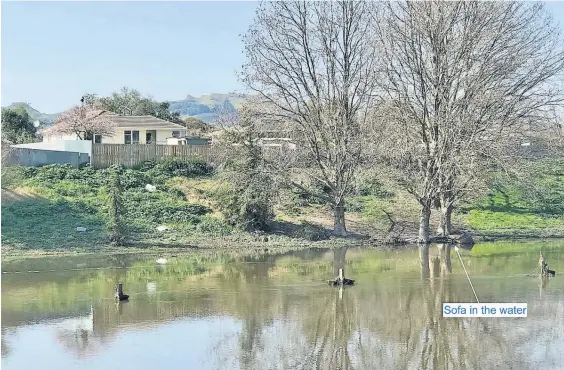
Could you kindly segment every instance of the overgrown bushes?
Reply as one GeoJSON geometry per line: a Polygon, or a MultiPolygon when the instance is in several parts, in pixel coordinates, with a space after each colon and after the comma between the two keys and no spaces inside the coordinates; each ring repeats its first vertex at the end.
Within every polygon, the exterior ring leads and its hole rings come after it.
{"type": "Polygon", "coordinates": [[[122,219],[124,215],[124,208],[122,202],[122,190],[120,168],[110,168],[111,174],[109,179],[107,204],[109,211],[108,227],[110,236],[109,238],[111,243],[117,246],[121,246],[125,243],[125,238],[122,219]]]}
{"type": "MultiPolygon", "coordinates": [[[[89,167],[75,168],[69,165],[51,165],[40,167],[25,167],[18,170],[23,180],[23,185],[37,188],[53,201],[57,199],[73,206],[75,210],[99,214],[107,223],[111,241],[117,244],[122,244],[125,227],[121,224],[126,221],[153,227],[157,224],[180,223],[199,225],[201,217],[211,212],[211,208],[201,205],[188,203],[183,192],[179,189],[165,184],[168,179],[178,176],[201,176],[210,174],[212,170],[210,166],[199,160],[184,162],[171,160],[158,164],[147,162],[135,169],[126,169],[120,166],[113,166],[107,169],[95,170],[89,167]],[[149,192],[144,188],[148,184],[156,185],[156,192],[149,192]]],[[[219,231],[219,225],[213,225],[211,219],[206,219],[207,225],[200,229],[219,231]]]]}
{"type": "Polygon", "coordinates": [[[245,182],[243,174],[233,174],[238,178],[232,178],[229,186],[216,193],[216,200],[218,207],[230,225],[247,231],[262,230],[267,230],[269,222],[273,220],[274,216],[273,206],[275,186],[266,176],[255,175],[252,180],[245,182]]]}
{"type": "Polygon", "coordinates": [[[204,215],[201,219],[200,223],[196,226],[198,231],[204,233],[214,236],[226,236],[232,233],[233,231],[232,227],[223,220],[217,218],[210,215],[204,215]]]}
{"type": "MultiPolygon", "coordinates": [[[[146,162],[133,169],[126,169],[120,166],[114,166],[120,173],[120,179],[124,189],[143,187],[148,183],[157,184],[162,184],[170,178],[179,176],[190,177],[205,176],[211,174],[213,171],[212,167],[205,162],[199,159],[194,159],[183,161],[171,159],[160,163],[146,162]]],[[[47,165],[40,167],[22,167],[19,170],[23,178],[30,179],[41,182],[50,182],[64,180],[72,180],[75,182],[88,185],[94,187],[105,186],[112,170],[111,168],[105,169],[95,170],[87,166],[80,168],[76,168],[70,165],[47,165]]]]}
{"type": "Polygon", "coordinates": [[[211,212],[210,208],[196,204],[189,204],[183,201],[176,201],[166,194],[158,193],[151,193],[140,191],[130,191],[124,193],[124,210],[128,218],[140,220],[151,223],[181,222],[193,224],[199,223],[199,217],[211,212]]]}
{"type": "Polygon", "coordinates": [[[274,219],[274,205],[277,192],[277,185],[270,175],[263,169],[260,157],[242,155],[220,174],[222,181],[228,185],[216,193],[217,205],[229,224],[235,227],[248,231],[267,230],[270,222],[274,219]]]}

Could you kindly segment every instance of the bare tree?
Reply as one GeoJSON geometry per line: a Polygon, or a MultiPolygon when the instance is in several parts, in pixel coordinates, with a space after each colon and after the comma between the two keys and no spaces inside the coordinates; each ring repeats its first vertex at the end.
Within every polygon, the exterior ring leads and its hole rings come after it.
{"type": "Polygon", "coordinates": [[[298,148],[303,151],[302,159],[310,166],[306,174],[329,190],[324,194],[316,194],[331,205],[334,210],[334,233],[343,237],[347,234],[345,222],[345,200],[351,189],[351,183],[362,154],[361,135],[361,126],[366,108],[372,104],[375,85],[375,74],[376,52],[372,37],[373,28],[370,23],[368,3],[343,1],[335,2],[303,2],[265,2],[260,5],[255,21],[244,38],[247,60],[242,75],[243,82],[274,108],[269,114],[272,119],[277,119],[284,130],[290,125],[299,143],[298,148]]]}
{"type": "Polygon", "coordinates": [[[484,172],[479,170],[494,165],[503,167],[505,158],[509,158],[525,132],[546,121],[551,110],[562,103],[562,86],[557,85],[564,66],[564,54],[559,34],[544,13],[541,3],[497,2],[403,2],[383,3],[381,17],[375,23],[383,61],[381,81],[389,103],[379,116],[377,127],[389,130],[388,160],[406,187],[417,199],[421,205],[419,241],[429,242],[429,216],[434,205],[441,209],[443,234],[450,233],[450,215],[457,199],[474,190],[484,172]]]}
{"type": "Polygon", "coordinates": [[[75,106],[69,110],[60,115],[52,126],[45,130],[45,134],[54,135],[63,135],[76,134],[79,140],[85,140],[94,134],[105,135],[112,135],[115,130],[115,123],[109,118],[109,111],[97,109],[87,106],[75,106]]]}

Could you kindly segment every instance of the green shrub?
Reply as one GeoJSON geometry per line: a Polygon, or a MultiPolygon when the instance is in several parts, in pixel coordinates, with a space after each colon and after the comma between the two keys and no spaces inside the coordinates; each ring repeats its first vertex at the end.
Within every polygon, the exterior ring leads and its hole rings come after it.
{"type": "Polygon", "coordinates": [[[362,212],[365,210],[365,206],[361,200],[353,198],[352,198],[347,201],[345,208],[346,208],[346,212],[362,212]]]}
{"type": "Polygon", "coordinates": [[[66,178],[67,174],[75,169],[74,167],[68,164],[61,165],[59,164],[52,164],[54,165],[49,165],[38,167],[35,173],[34,178],[40,181],[45,181],[62,180],[66,178]]]}
{"type": "MultiPolygon", "coordinates": [[[[114,165],[107,169],[101,169],[97,170],[93,169],[89,166],[84,166],[77,168],[67,164],[63,165],[59,164],[50,165],[39,167],[24,167],[17,170],[24,179],[30,179],[37,183],[51,183],[63,180],[71,180],[77,183],[88,185],[96,188],[108,185],[108,180],[112,171],[118,171],[120,175],[122,189],[142,188],[147,184],[156,184],[163,185],[169,178],[180,176],[185,177],[204,176],[212,173],[212,167],[202,160],[197,158],[182,161],[174,158],[175,159],[169,159],[161,163],[146,162],[133,169],[126,169],[120,165],[114,165]]],[[[175,195],[179,195],[178,191],[173,190],[175,195]]]]}
{"type": "Polygon", "coordinates": [[[128,169],[127,170],[123,170],[120,176],[121,185],[124,190],[128,189],[137,188],[144,188],[148,184],[152,182],[150,178],[146,173],[139,171],[128,169]]]}
{"type": "Polygon", "coordinates": [[[74,182],[69,180],[64,180],[57,182],[52,185],[52,189],[56,191],[58,195],[69,197],[80,197],[86,195],[95,193],[96,189],[88,185],[74,182]]]}
{"type": "Polygon", "coordinates": [[[173,202],[166,193],[150,193],[142,191],[133,191],[131,190],[124,193],[123,200],[126,214],[128,218],[143,220],[153,223],[182,222],[193,224],[199,223],[199,217],[211,212],[211,208],[196,204],[189,204],[185,202],[173,202]]]}
{"type": "Polygon", "coordinates": [[[7,189],[21,183],[25,178],[21,170],[16,166],[2,165],[1,170],[1,183],[2,189],[7,189]]]}
{"type": "Polygon", "coordinates": [[[182,200],[182,201],[186,200],[186,196],[184,192],[180,189],[172,186],[163,185],[158,188],[158,189],[170,195],[176,199],[178,200],[182,200]]]}
{"type": "Polygon", "coordinates": [[[121,181],[121,175],[118,168],[113,168],[109,178],[108,194],[107,201],[107,207],[109,211],[108,218],[109,241],[116,246],[121,246],[125,243],[125,239],[123,223],[124,211],[122,196],[123,191],[121,181]]]}
{"type": "Polygon", "coordinates": [[[197,226],[197,231],[215,236],[225,236],[230,235],[233,231],[232,227],[223,220],[222,220],[210,215],[204,215],[201,219],[200,223],[197,226]]]}
{"type": "Polygon", "coordinates": [[[25,179],[29,179],[35,177],[37,173],[38,168],[36,167],[13,167],[16,168],[20,176],[25,179]]]}
{"type": "Polygon", "coordinates": [[[275,188],[273,182],[266,176],[257,175],[245,186],[239,181],[235,181],[235,184],[231,183],[230,189],[216,193],[218,207],[230,225],[249,231],[260,230],[266,230],[270,221],[274,219],[273,204],[275,188]]]}
{"type": "Polygon", "coordinates": [[[101,209],[100,202],[101,200],[97,198],[84,198],[82,199],[72,199],[68,201],[69,207],[74,211],[80,214],[99,215],[101,209]]]}
{"type": "MultiPolygon", "coordinates": [[[[158,178],[183,177],[205,176],[212,173],[212,167],[204,161],[197,158],[185,160],[180,160],[175,158],[173,159],[168,159],[163,162],[156,164],[146,172],[150,173],[151,177],[158,178]]],[[[151,164],[146,164],[144,168],[148,168],[151,164]]]]}
{"type": "Polygon", "coordinates": [[[291,202],[297,207],[306,207],[312,204],[319,204],[323,203],[319,198],[314,196],[310,193],[309,193],[297,188],[291,188],[291,202]]]}
{"type": "Polygon", "coordinates": [[[132,167],[132,169],[140,171],[146,172],[152,169],[156,166],[156,163],[152,161],[146,161],[136,166],[132,167]]]}
{"type": "Polygon", "coordinates": [[[359,184],[357,186],[354,193],[359,196],[375,196],[381,198],[390,198],[394,196],[394,192],[387,190],[384,185],[376,181],[372,181],[370,182],[362,182],[359,184]]]}

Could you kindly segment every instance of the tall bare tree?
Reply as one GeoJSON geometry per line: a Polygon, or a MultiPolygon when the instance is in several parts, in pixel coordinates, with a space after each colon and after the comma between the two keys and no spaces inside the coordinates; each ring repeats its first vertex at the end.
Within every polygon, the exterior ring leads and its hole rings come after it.
{"type": "Polygon", "coordinates": [[[493,164],[500,166],[514,151],[524,134],[545,122],[553,108],[562,104],[561,76],[564,68],[564,55],[561,38],[540,3],[504,2],[446,2],[438,1],[416,2],[403,1],[380,4],[381,16],[375,23],[383,61],[381,81],[389,103],[381,113],[377,125],[389,134],[388,160],[408,189],[421,204],[419,240],[429,242],[429,216],[434,205],[441,209],[443,234],[450,233],[450,215],[457,199],[474,190],[483,171],[477,171],[493,164]]]}
{"type": "Polygon", "coordinates": [[[259,8],[254,22],[244,38],[247,63],[243,68],[242,79],[248,87],[273,107],[270,116],[279,120],[280,125],[291,125],[299,142],[298,149],[304,151],[302,158],[309,164],[308,175],[328,189],[327,194],[318,194],[334,208],[334,234],[341,236],[347,235],[345,220],[345,200],[351,189],[351,183],[362,154],[361,135],[361,126],[366,108],[372,104],[375,85],[374,68],[377,60],[375,45],[372,41],[373,28],[370,21],[368,3],[343,1],[335,2],[284,2],[263,2],[259,8]]]}

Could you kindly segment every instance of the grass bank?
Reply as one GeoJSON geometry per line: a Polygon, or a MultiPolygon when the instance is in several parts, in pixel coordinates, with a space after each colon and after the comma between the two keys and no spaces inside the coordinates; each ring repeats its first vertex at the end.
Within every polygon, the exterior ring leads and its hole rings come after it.
{"type": "MultiPolygon", "coordinates": [[[[38,168],[19,168],[11,188],[2,190],[2,251],[4,256],[107,252],[134,253],[154,252],[165,249],[176,252],[194,249],[231,249],[292,248],[370,244],[380,244],[387,238],[392,219],[403,237],[416,235],[418,224],[418,204],[406,193],[400,189],[372,182],[361,184],[349,200],[346,219],[349,231],[364,238],[342,239],[328,237],[328,231],[332,226],[331,210],[326,206],[298,192],[283,190],[275,207],[276,217],[268,233],[251,233],[238,230],[227,223],[220,211],[220,204],[224,199],[225,186],[205,163],[194,161],[187,163],[168,162],[157,164],[148,163],[135,169],[124,170],[121,176],[123,190],[122,194],[127,248],[116,248],[108,246],[108,171],[57,165],[38,168]],[[156,191],[152,192],[145,190],[145,184],[156,185],[156,191]],[[157,230],[157,226],[166,226],[169,230],[162,232],[157,230]],[[86,227],[86,232],[77,232],[76,227],[86,227]]],[[[454,219],[455,226],[465,228],[483,239],[498,239],[564,237],[564,182],[561,174],[552,167],[552,171],[538,178],[538,194],[533,197],[517,185],[509,183],[497,183],[485,197],[457,208],[454,219]]]]}
{"type": "Polygon", "coordinates": [[[110,174],[108,170],[94,170],[87,167],[79,169],[60,165],[17,169],[19,179],[11,188],[2,190],[2,256],[59,254],[105,252],[148,253],[164,249],[175,252],[196,249],[232,249],[297,248],[314,246],[319,242],[326,246],[351,244],[350,240],[330,239],[321,225],[302,222],[293,223],[280,221],[274,222],[271,232],[250,233],[239,230],[227,223],[218,208],[225,186],[213,176],[212,171],[205,163],[196,161],[187,163],[167,162],[159,164],[148,163],[138,168],[124,170],[121,175],[124,230],[126,237],[126,248],[109,247],[108,238],[109,208],[107,180],[110,174]],[[145,189],[146,184],[156,185],[156,191],[150,192],[145,189]],[[165,226],[169,229],[163,232],[158,230],[158,226],[165,226]],[[76,231],[78,226],[86,228],[85,232],[76,231]]]}

